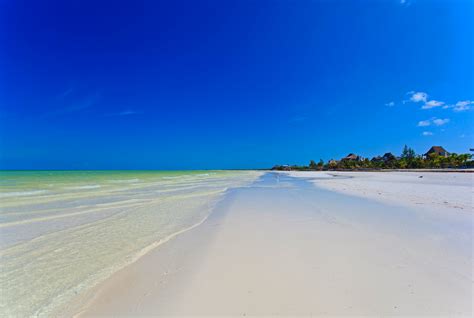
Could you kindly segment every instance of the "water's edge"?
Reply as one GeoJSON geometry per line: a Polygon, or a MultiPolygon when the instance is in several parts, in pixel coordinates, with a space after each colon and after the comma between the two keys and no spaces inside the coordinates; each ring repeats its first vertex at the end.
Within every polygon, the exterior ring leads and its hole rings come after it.
{"type": "MultiPolygon", "coordinates": [[[[55,176],[52,182],[60,187],[61,191],[48,196],[33,194],[19,197],[11,196],[0,204],[1,227],[0,240],[6,247],[0,250],[0,281],[4,294],[0,310],[4,315],[49,316],[61,316],[65,309],[79,299],[88,299],[87,294],[116,272],[135,262],[146,254],[177,236],[202,224],[212,212],[216,204],[222,200],[230,189],[254,182],[263,173],[249,172],[218,172],[207,174],[186,174],[184,179],[179,176],[154,176],[145,183],[129,182],[124,188],[124,181],[104,183],[101,179],[101,186],[87,188],[77,181],[66,183],[55,176]],[[79,192],[68,190],[81,186],[79,192]],[[32,231],[36,236],[29,238],[32,231]]],[[[30,177],[17,184],[14,177],[7,185],[9,192],[29,192],[36,187],[37,181],[32,182],[30,177]]],[[[40,180],[45,183],[41,175],[40,180]]],[[[5,193],[5,188],[0,188],[5,193]]]]}

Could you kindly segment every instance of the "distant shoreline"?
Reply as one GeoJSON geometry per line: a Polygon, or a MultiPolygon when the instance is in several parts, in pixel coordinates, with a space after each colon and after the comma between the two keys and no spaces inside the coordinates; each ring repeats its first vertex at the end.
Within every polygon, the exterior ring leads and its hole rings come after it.
{"type": "Polygon", "coordinates": [[[474,169],[472,168],[460,169],[456,168],[450,169],[452,168],[442,168],[438,169],[346,169],[324,170],[269,170],[271,171],[294,172],[352,172],[433,172],[454,173],[474,173],[474,169]]]}
{"type": "Polygon", "coordinates": [[[137,170],[133,169],[113,170],[102,170],[100,169],[96,170],[92,169],[88,170],[48,170],[24,170],[20,169],[16,170],[6,170],[0,169],[0,173],[5,172],[132,172],[187,172],[185,171],[196,172],[203,171],[201,172],[218,171],[260,171],[264,172],[268,171],[270,172],[274,171],[287,172],[293,171],[306,172],[442,172],[449,173],[453,172],[460,173],[474,173],[474,168],[461,168],[417,169],[366,169],[362,168],[358,169],[333,169],[313,170],[309,169],[305,170],[280,170],[269,168],[256,168],[252,169],[219,169],[175,170],[137,170]]]}

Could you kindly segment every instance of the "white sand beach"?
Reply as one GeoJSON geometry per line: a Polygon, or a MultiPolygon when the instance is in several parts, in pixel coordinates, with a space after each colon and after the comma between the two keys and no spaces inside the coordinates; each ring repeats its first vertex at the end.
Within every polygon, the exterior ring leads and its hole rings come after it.
{"type": "Polygon", "coordinates": [[[338,178],[322,172],[298,173],[280,173],[268,172],[252,185],[230,190],[203,224],[183,233],[150,252],[134,263],[121,270],[68,307],[65,313],[83,316],[217,315],[236,316],[279,315],[286,316],[302,315],[322,316],[335,315],[384,316],[391,315],[422,316],[473,316],[473,247],[472,174],[404,173],[337,173],[338,178]]]}
{"type": "Polygon", "coordinates": [[[432,210],[446,211],[467,210],[472,209],[474,189],[474,173],[456,172],[437,172],[421,171],[413,172],[407,171],[393,172],[336,172],[291,172],[290,175],[296,177],[313,178],[312,182],[318,186],[329,190],[376,200],[385,203],[418,208],[426,208],[432,210]]]}

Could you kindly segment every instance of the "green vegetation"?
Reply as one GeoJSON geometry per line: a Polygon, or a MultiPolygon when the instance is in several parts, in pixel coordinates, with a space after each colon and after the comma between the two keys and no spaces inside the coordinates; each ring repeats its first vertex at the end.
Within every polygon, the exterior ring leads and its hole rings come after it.
{"type": "Polygon", "coordinates": [[[299,171],[318,170],[369,170],[392,169],[416,169],[451,168],[474,168],[473,154],[467,154],[445,153],[443,156],[435,152],[429,152],[424,155],[417,155],[413,149],[405,145],[400,156],[397,157],[391,153],[387,153],[382,156],[373,157],[371,160],[357,156],[355,158],[349,156],[338,161],[331,160],[326,163],[322,160],[317,163],[312,159],[308,166],[286,165],[278,165],[273,167],[272,170],[295,170],[299,171]]]}

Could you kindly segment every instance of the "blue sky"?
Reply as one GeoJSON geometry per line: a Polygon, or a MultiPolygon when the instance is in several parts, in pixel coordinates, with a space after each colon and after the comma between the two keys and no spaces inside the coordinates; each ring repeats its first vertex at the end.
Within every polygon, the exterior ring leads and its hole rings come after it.
{"type": "Polygon", "coordinates": [[[433,145],[443,145],[448,151],[465,152],[473,146],[474,72],[474,2],[469,0],[292,1],[288,0],[256,1],[38,1],[0,0],[0,169],[162,169],[261,168],[279,164],[306,163],[310,160],[337,158],[353,152],[369,157],[389,151],[399,153],[405,143],[421,153],[433,145]]]}

